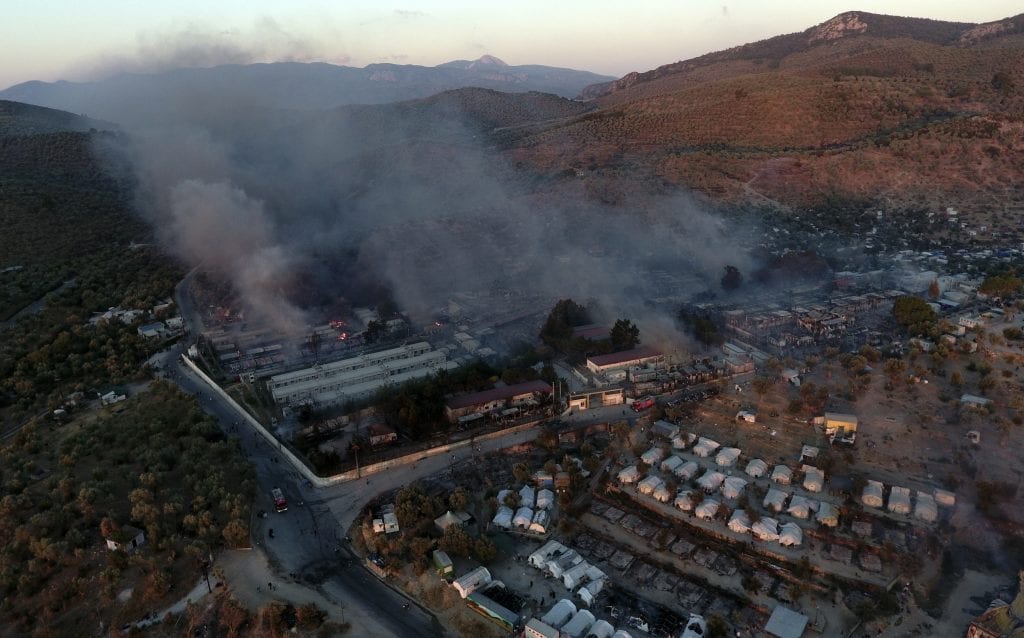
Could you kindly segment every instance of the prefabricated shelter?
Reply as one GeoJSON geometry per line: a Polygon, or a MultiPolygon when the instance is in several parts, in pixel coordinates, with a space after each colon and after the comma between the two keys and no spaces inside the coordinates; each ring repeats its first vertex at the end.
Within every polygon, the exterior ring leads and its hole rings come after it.
{"type": "Polygon", "coordinates": [[[699,457],[706,458],[710,456],[720,447],[719,443],[711,439],[704,437],[700,437],[692,450],[695,455],[699,457]]]}
{"type": "Polygon", "coordinates": [[[865,506],[878,508],[883,506],[883,497],[884,485],[880,482],[872,480],[868,480],[861,495],[861,501],[865,506]]]}
{"type": "Polygon", "coordinates": [[[812,461],[818,458],[820,451],[818,447],[804,444],[802,447],[800,459],[801,463],[805,463],[809,461],[812,461]]]}
{"type": "Polygon", "coordinates": [[[663,420],[658,420],[653,424],[652,429],[653,433],[659,436],[661,436],[667,439],[672,439],[679,433],[679,426],[663,420]]]}
{"type": "Polygon", "coordinates": [[[562,598],[541,618],[542,622],[554,628],[559,629],[564,625],[576,614],[577,610],[576,606],[570,600],[562,598]]]}
{"type": "Polygon", "coordinates": [[[677,468],[685,462],[679,457],[674,455],[669,457],[662,462],[660,467],[663,472],[674,472],[676,468],[677,468]]]}
{"type": "Polygon", "coordinates": [[[547,570],[549,574],[555,578],[561,579],[562,575],[568,570],[584,561],[582,558],[574,549],[570,549],[559,556],[554,557],[547,562],[547,570]]]}
{"type": "Polygon", "coordinates": [[[825,501],[821,501],[816,516],[816,520],[821,524],[828,527],[837,527],[839,522],[838,517],[838,510],[832,503],[825,501]]]}
{"type": "Polygon", "coordinates": [[[747,485],[747,481],[739,477],[729,477],[724,480],[721,488],[721,492],[724,497],[728,499],[737,499],[747,485]]]}
{"type": "Polygon", "coordinates": [[[778,604],[773,611],[765,627],[765,632],[776,638],[801,638],[809,621],[809,617],[778,604]]]}
{"type": "Polygon", "coordinates": [[[106,539],[107,548],[112,551],[116,551],[120,550],[129,554],[145,543],[145,535],[143,531],[131,525],[125,525],[111,533],[110,537],[106,539]]]}
{"type": "Polygon", "coordinates": [[[725,475],[715,470],[708,469],[697,481],[698,485],[706,492],[710,493],[720,488],[725,479],[725,475]]]}
{"type": "Polygon", "coordinates": [[[519,490],[520,502],[521,507],[533,508],[535,501],[535,492],[534,488],[528,485],[525,485],[519,490]]]}
{"type": "Polygon", "coordinates": [[[681,432],[672,437],[672,446],[674,449],[681,450],[685,449],[692,445],[696,439],[696,435],[692,433],[685,433],[681,432]]]}
{"type": "Polygon", "coordinates": [[[779,539],[778,528],[778,523],[776,519],[768,517],[764,517],[752,525],[751,531],[758,539],[768,541],[776,541],[779,539]]]}
{"type": "Polygon", "coordinates": [[[932,495],[917,490],[916,495],[916,500],[914,512],[914,516],[919,519],[929,522],[934,522],[938,516],[938,510],[936,502],[932,495]]]}
{"type": "Polygon", "coordinates": [[[536,618],[531,618],[526,624],[524,631],[524,638],[559,638],[559,634],[558,629],[551,626],[536,618]]]}
{"type": "Polygon", "coordinates": [[[707,498],[698,505],[695,510],[695,516],[704,520],[710,520],[716,515],[719,508],[720,503],[718,500],[711,498],[707,498]]]}
{"type": "Polygon", "coordinates": [[[529,526],[529,531],[539,534],[546,534],[550,526],[551,518],[550,513],[546,510],[541,509],[536,511],[529,526]]]}
{"type": "Polygon", "coordinates": [[[899,514],[909,514],[911,510],[910,488],[894,486],[891,489],[887,507],[889,511],[899,514]]]}
{"type": "Polygon", "coordinates": [[[438,574],[443,578],[448,576],[453,573],[453,562],[446,552],[439,550],[433,550],[432,557],[435,568],[438,574]]]}
{"type": "Polygon", "coordinates": [[[587,573],[591,566],[587,561],[583,561],[569,569],[562,575],[562,581],[566,589],[570,591],[574,590],[587,580],[587,573]]]}
{"type": "Polygon", "coordinates": [[[824,421],[825,433],[829,435],[835,434],[841,437],[856,433],[858,426],[858,419],[855,415],[832,412],[826,412],[824,416],[824,421]]]}
{"type": "Polygon", "coordinates": [[[786,501],[789,495],[788,493],[773,487],[768,489],[768,491],[763,501],[763,506],[775,512],[781,511],[785,506],[786,501]]]}
{"type": "Polygon", "coordinates": [[[803,487],[811,492],[822,492],[825,481],[825,476],[823,471],[811,465],[803,465],[802,468],[804,475],[803,487]]]}
{"type": "Polygon", "coordinates": [[[673,473],[678,478],[682,480],[688,480],[694,477],[699,469],[699,465],[694,461],[687,461],[675,469],[673,473]]]}
{"type": "Polygon", "coordinates": [[[797,518],[806,519],[809,517],[811,509],[809,499],[799,494],[794,494],[787,509],[787,513],[797,518]]]}
{"type": "Polygon", "coordinates": [[[639,481],[640,473],[638,469],[635,465],[633,466],[629,466],[620,471],[617,476],[619,482],[625,484],[631,484],[639,481]]]}
{"type": "Polygon", "coordinates": [[[715,458],[716,464],[723,467],[730,467],[734,465],[741,454],[741,450],[739,448],[731,447],[721,448],[715,458]]]}
{"type": "Polygon", "coordinates": [[[666,484],[663,483],[654,489],[652,496],[659,502],[666,503],[672,499],[672,493],[666,484]]]}
{"type": "Polygon", "coordinates": [[[654,466],[664,458],[664,453],[660,447],[652,447],[641,456],[641,460],[649,466],[654,466]]]}
{"type": "Polygon", "coordinates": [[[602,578],[603,579],[592,580],[578,590],[577,595],[583,603],[588,606],[591,606],[606,583],[606,579],[602,578]]]}
{"type": "Polygon", "coordinates": [[[933,493],[936,504],[942,507],[951,507],[955,506],[956,500],[955,494],[946,490],[934,489],[933,493]]]}
{"type": "Polygon", "coordinates": [[[512,521],[514,513],[508,506],[501,505],[492,521],[493,524],[504,529],[510,529],[512,525],[512,521]]]}
{"type": "Polygon", "coordinates": [[[750,521],[749,517],[743,509],[736,509],[733,512],[728,524],[729,529],[737,533],[746,533],[750,531],[750,521]]]}
{"type": "Polygon", "coordinates": [[[528,563],[532,566],[538,569],[545,569],[547,561],[553,556],[559,555],[568,549],[559,542],[551,539],[528,557],[528,563]]]}
{"type": "Polygon", "coordinates": [[[526,529],[531,525],[533,518],[533,510],[528,507],[520,507],[516,512],[512,520],[514,526],[526,529]]]}
{"type": "Polygon", "coordinates": [[[771,477],[771,480],[782,485],[787,485],[791,484],[792,478],[792,470],[788,466],[779,464],[774,467],[771,477]]]}
{"type": "Polygon", "coordinates": [[[782,525],[779,531],[779,543],[784,546],[798,546],[802,544],[802,529],[796,523],[788,522],[782,525]]]}
{"type": "Polygon", "coordinates": [[[674,506],[683,511],[691,511],[693,508],[693,502],[691,498],[691,490],[681,490],[677,495],[674,501],[674,506]]]}
{"type": "Polygon", "coordinates": [[[746,474],[754,478],[762,477],[766,475],[768,467],[764,460],[757,458],[749,460],[745,470],[746,474]]]}
{"type": "Polygon", "coordinates": [[[454,581],[452,585],[464,600],[470,594],[491,583],[492,579],[490,572],[486,567],[481,566],[471,571],[454,581]]]}
{"type": "Polygon", "coordinates": [[[613,626],[605,620],[601,619],[595,622],[593,626],[591,626],[588,634],[588,638],[611,638],[615,632],[615,630],[613,626]]]}
{"type": "Polygon", "coordinates": [[[389,534],[396,533],[400,531],[399,523],[396,514],[393,512],[385,512],[382,517],[384,523],[385,533],[389,534]]]}
{"type": "Polygon", "coordinates": [[[585,609],[577,611],[573,618],[561,628],[561,633],[568,638],[583,638],[592,625],[596,622],[596,617],[589,611],[585,609]]]}
{"type": "Polygon", "coordinates": [[[550,509],[554,502],[554,493],[548,489],[542,489],[538,491],[536,498],[536,507],[539,509],[550,509]]]}
{"type": "Polygon", "coordinates": [[[648,495],[652,494],[656,488],[663,485],[664,481],[659,476],[652,475],[639,482],[637,486],[637,489],[641,494],[648,495]]]}

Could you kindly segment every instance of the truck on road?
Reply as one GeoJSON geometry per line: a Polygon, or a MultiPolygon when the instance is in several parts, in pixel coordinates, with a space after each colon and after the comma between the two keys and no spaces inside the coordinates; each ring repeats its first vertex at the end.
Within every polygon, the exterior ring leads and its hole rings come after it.
{"type": "Polygon", "coordinates": [[[288,507],[287,502],[282,491],[278,488],[274,488],[271,493],[274,501],[276,511],[279,513],[287,511],[288,507]]]}

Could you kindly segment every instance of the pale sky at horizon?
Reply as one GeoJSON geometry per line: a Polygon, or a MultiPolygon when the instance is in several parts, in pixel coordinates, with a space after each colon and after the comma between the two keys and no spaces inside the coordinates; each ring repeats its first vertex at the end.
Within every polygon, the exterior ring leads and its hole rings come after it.
{"type": "Polygon", "coordinates": [[[145,0],[4,0],[4,19],[0,25],[0,89],[27,80],[87,80],[120,71],[152,71],[174,67],[287,60],[322,61],[361,67],[374,62],[432,65],[491,54],[511,64],[539,64],[580,69],[618,76],[785,33],[798,32],[848,10],[967,22],[987,22],[1024,12],[1020,2],[989,0],[983,3],[938,3],[921,0],[862,1],[854,4],[832,0],[780,2],[772,0],[637,0],[630,2],[603,0],[527,0],[498,4],[457,0],[440,0],[387,4],[365,0],[217,0],[145,0]]]}

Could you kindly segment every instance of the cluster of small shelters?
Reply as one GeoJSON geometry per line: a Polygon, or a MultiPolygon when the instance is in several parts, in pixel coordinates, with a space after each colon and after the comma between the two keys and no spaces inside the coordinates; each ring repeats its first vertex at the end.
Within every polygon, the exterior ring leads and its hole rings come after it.
{"type": "Polygon", "coordinates": [[[617,630],[606,620],[599,620],[589,611],[585,609],[577,609],[573,603],[566,599],[561,599],[552,606],[550,610],[539,619],[531,618],[526,624],[523,634],[524,638],[633,638],[630,634],[623,630],[617,630]]]}
{"type": "Polygon", "coordinates": [[[576,551],[552,539],[528,557],[528,564],[554,578],[560,579],[567,590],[573,591],[583,604],[590,606],[607,583],[607,575],[599,568],[590,564],[576,551]]]}
{"type": "Polygon", "coordinates": [[[552,490],[545,488],[537,490],[529,485],[525,485],[517,492],[507,489],[500,490],[497,497],[498,509],[491,522],[495,526],[505,530],[515,529],[542,535],[547,533],[552,523],[552,509],[554,502],[554,494],[552,490]],[[516,509],[511,508],[509,503],[516,503],[516,509]],[[512,494],[517,495],[509,500],[512,494]]]}
{"type": "Polygon", "coordinates": [[[888,500],[885,500],[885,485],[878,481],[868,479],[861,495],[861,501],[866,507],[880,508],[885,504],[888,511],[896,514],[907,515],[913,513],[914,517],[927,522],[934,522],[938,517],[939,506],[950,507],[955,506],[955,495],[945,490],[936,489],[931,493],[918,490],[913,495],[910,488],[899,486],[892,486],[889,491],[888,500]]]}

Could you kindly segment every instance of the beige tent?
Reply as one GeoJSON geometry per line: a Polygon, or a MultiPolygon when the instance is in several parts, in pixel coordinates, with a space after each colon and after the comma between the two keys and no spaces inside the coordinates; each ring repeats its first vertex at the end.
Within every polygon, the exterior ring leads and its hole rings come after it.
{"type": "Polygon", "coordinates": [[[789,495],[785,492],[776,488],[772,487],[768,491],[763,501],[763,506],[775,512],[781,511],[784,507],[787,499],[789,495]]]}
{"type": "Polygon", "coordinates": [[[892,486],[887,506],[890,512],[901,514],[910,514],[911,510],[911,506],[910,489],[905,487],[892,486]]]}
{"type": "Polygon", "coordinates": [[[776,465],[771,476],[771,480],[782,485],[789,485],[792,480],[792,471],[788,466],[782,465],[776,465]]]}
{"type": "Polygon", "coordinates": [[[834,528],[838,526],[838,509],[832,504],[825,501],[820,502],[818,511],[816,515],[816,520],[823,525],[834,528]]]}
{"type": "Polygon", "coordinates": [[[755,458],[748,462],[745,471],[748,475],[754,478],[762,477],[766,475],[768,467],[764,461],[758,458],[755,458]]]}
{"type": "Polygon", "coordinates": [[[932,495],[917,490],[916,495],[916,501],[914,515],[917,518],[929,522],[933,522],[937,519],[938,511],[936,501],[932,495]]]}
{"type": "Polygon", "coordinates": [[[733,512],[728,525],[729,529],[737,533],[746,533],[750,531],[750,521],[748,516],[744,510],[738,509],[733,512]]]}
{"type": "Polygon", "coordinates": [[[706,520],[712,519],[717,513],[720,503],[716,499],[708,498],[695,508],[695,515],[699,518],[706,520]]]}
{"type": "Polygon", "coordinates": [[[880,482],[872,480],[868,480],[866,485],[862,493],[861,500],[865,506],[877,508],[882,507],[883,503],[883,495],[884,485],[880,482]]]}

